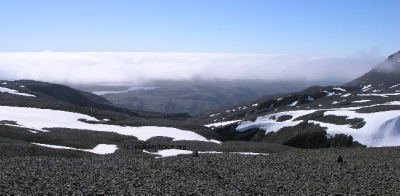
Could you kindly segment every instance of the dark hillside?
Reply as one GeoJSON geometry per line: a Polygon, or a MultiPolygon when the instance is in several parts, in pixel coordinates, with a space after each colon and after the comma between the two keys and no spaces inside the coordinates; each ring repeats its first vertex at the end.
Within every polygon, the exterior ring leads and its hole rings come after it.
{"type": "MultiPolygon", "coordinates": [[[[38,100],[27,99],[30,102],[37,102],[41,100],[45,101],[45,102],[49,101],[49,103],[43,104],[41,107],[42,109],[44,105],[50,104],[51,100],[56,102],[60,102],[59,101],[81,107],[95,108],[96,109],[126,114],[131,116],[155,118],[186,118],[190,116],[186,114],[169,114],[167,115],[154,112],[136,111],[116,106],[111,103],[104,98],[100,96],[90,93],[82,91],[63,85],[51,83],[29,80],[18,80],[16,81],[11,81],[3,82],[5,87],[9,87],[16,90],[33,94],[37,96],[38,100]]],[[[14,97],[18,99],[26,99],[26,98],[20,96],[14,97]]],[[[4,96],[10,96],[9,94],[4,96]]]]}

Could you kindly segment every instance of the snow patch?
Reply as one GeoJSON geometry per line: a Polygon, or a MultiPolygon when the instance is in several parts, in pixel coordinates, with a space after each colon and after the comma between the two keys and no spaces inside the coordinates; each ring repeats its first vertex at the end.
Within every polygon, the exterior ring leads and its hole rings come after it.
{"type": "Polygon", "coordinates": [[[398,86],[400,86],[400,84],[395,84],[397,85],[394,85],[388,88],[394,88],[398,86]]]}
{"type": "Polygon", "coordinates": [[[97,154],[111,154],[115,152],[118,149],[116,145],[104,144],[98,144],[95,148],[91,149],[81,149],[69,147],[56,145],[43,144],[39,143],[31,143],[33,144],[41,146],[46,147],[57,149],[62,149],[77,150],[94,153],[97,154]]]}
{"type": "Polygon", "coordinates": [[[310,101],[314,101],[314,99],[310,96],[308,96],[306,100],[310,101]]]}
{"type": "Polygon", "coordinates": [[[223,126],[235,123],[242,121],[243,120],[231,120],[233,121],[228,121],[216,123],[208,124],[204,126],[208,127],[216,127],[223,126]]]}
{"type": "Polygon", "coordinates": [[[335,92],[322,91],[328,94],[326,95],[327,97],[335,95],[335,92]]]}
{"type": "Polygon", "coordinates": [[[351,135],[354,139],[354,140],[359,142],[370,147],[395,146],[400,146],[400,118],[399,111],[390,111],[371,113],[357,113],[354,111],[344,109],[340,109],[342,110],[330,111],[325,112],[325,115],[348,116],[348,118],[362,118],[366,123],[362,128],[358,129],[354,129],[347,125],[338,125],[316,121],[310,121],[323,127],[327,127],[327,134],[333,135],[334,134],[342,134],[351,135]]]}
{"type": "Polygon", "coordinates": [[[198,153],[205,154],[220,154],[225,152],[213,151],[198,151],[198,153]]]}
{"type": "Polygon", "coordinates": [[[182,140],[195,140],[200,141],[220,143],[219,141],[209,140],[202,136],[191,131],[176,129],[178,128],[166,127],[149,126],[135,127],[101,124],[91,124],[78,120],[83,119],[90,121],[100,121],[95,118],[84,114],[63,111],[46,109],[30,108],[22,107],[0,106],[0,121],[3,120],[15,121],[22,127],[35,130],[36,131],[46,131],[45,128],[62,128],[77,129],[98,131],[105,132],[112,132],[124,135],[134,136],[141,140],[145,141],[156,136],[169,137],[174,138],[173,141],[182,140]]]}
{"type": "Polygon", "coordinates": [[[208,115],[210,116],[208,117],[213,117],[221,114],[219,113],[215,114],[208,115]]]}
{"type": "Polygon", "coordinates": [[[247,152],[231,152],[229,153],[235,154],[250,155],[269,155],[269,153],[261,153],[247,152]]]}
{"type": "Polygon", "coordinates": [[[242,132],[252,128],[258,128],[262,129],[266,131],[266,133],[278,131],[280,129],[284,127],[290,126],[294,126],[300,123],[302,121],[294,121],[292,120],[297,118],[297,117],[312,113],[318,110],[300,110],[296,111],[282,112],[259,117],[253,122],[249,121],[244,121],[240,123],[236,130],[242,132]],[[276,122],[276,119],[283,115],[291,115],[293,119],[282,122],[276,122]]]}
{"type": "Polygon", "coordinates": [[[378,96],[382,97],[395,96],[400,95],[400,93],[388,93],[382,94],[384,93],[380,94],[375,94],[369,93],[367,94],[357,94],[357,96],[378,96]]]}
{"type": "Polygon", "coordinates": [[[144,150],[143,151],[143,152],[156,155],[160,155],[162,157],[176,156],[182,154],[192,154],[193,152],[189,150],[173,149],[167,149],[163,150],[159,150],[158,152],[151,152],[144,150]]]}
{"type": "Polygon", "coordinates": [[[299,101],[294,101],[293,103],[286,105],[289,106],[296,106],[298,102],[299,101]]]}
{"type": "Polygon", "coordinates": [[[372,100],[359,100],[351,102],[352,103],[363,103],[371,101],[372,100]]]}
{"type": "Polygon", "coordinates": [[[346,90],[342,88],[338,87],[335,87],[332,89],[341,91],[346,92],[346,90]]]}
{"type": "Polygon", "coordinates": [[[348,93],[347,94],[340,96],[343,97],[347,97],[351,95],[352,94],[348,93]]]}
{"type": "Polygon", "coordinates": [[[370,89],[371,87],[372,89],[372,85],[370,84],[366,86],[364,86],[361,90],[361,91],[365,91],[364,92],[370,89]]]}
{"type": "MultiPolygon", "coordinates": [[[[172,149],[166,149],[164,150],[160,150],[157,152],[151,152],[144,150],[143,151],[143,152],[156,155],[163,157],[175,156],[183,154],[193,154],[193,151],[188,150],[172,149]]],[[[245,152],[229,152],[230,154],[234,154],[251,155],[269,155],[269,153],[263,153],[245,152]]],[[[221,154],[225,152],[213,151],[198,151],[199,154],[221,154]]],[[[161,157],[157,157],[155,158],[159,158],[161,157]]]]}
{"type": "Polygon", "coordinates": [[[22,96],[35,97],[37,96],[33,95],[25,93],[21,93],[16,90],[3,87],[0,87],[0,92],[13,94],[22,96]]]}

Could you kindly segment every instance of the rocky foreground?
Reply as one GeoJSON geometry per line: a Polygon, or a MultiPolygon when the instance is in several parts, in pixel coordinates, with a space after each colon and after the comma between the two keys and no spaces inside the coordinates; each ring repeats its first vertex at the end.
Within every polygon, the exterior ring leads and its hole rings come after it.
{"type": "Polygon", "coordinates": [[[23,195],[30,194],[44,194],[57,195],[66,194],[93,195],[97,194],[166,195],[266,195],[400,195],[400,147],[387,147],[389,148],[296,150],[266,155],[244,155],[223,153],[219,154],[200,154],[199,158],[190,155],[161,158],[136,158],[124,156],[98,156],[79,158],[33,157],[0,158],[0,195],[13,194],[23,195]],[[343,162],[336,162],[339,156],[343,157],[343,162]]]}

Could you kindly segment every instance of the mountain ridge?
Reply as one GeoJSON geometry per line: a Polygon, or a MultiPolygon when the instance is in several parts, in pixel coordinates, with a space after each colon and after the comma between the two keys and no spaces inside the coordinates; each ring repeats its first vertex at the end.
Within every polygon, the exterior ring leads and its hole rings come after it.
{"type": "Polygon", "coordinates": [[[86,156],[88,152],[97,152],[97,148],[108,148],[107,152],[116,155],[139,156],[144,157],[167,156],[163,153],[171,153],[171,149],[129,150],[127,146],[143,145],[148,146],[185,146],[185,149],[174,149],[173,155],[198,151],[211,151],[242,152],[249,143],[257,147],[257,152],[264,153],[278,152],[300,148],[316,148],[382,146],[398,146],[400,139],[400,82],[397,75],[399,51],[361,77],[342,85],[334,86],[313,86],[297,92],[283,94],[269,95],[263,98],[226,107],[222,110],[216,110],[193,117],[183,114],[169,114],[132,110],[116,106],[99,96],[62,85],[30,80],[0,81],[0,138],[13,145],[6,148],[6,156],[13,156],[15,146],[23,151],[17,155],[28,154],[33,155],[59,153],[66,156],[86,156]],[[397,69],[390,72],[382,71],[381,67],[397,69]],[[52,148],[66,149],[61,151],[52,148]],[[381,83],[384,78],[389,79],[381,83]]]}
{"type": "Polygon", "coordinates": [[[399,86],[394,86],[400,83],[400,51],[399,51],[389,56],[384,62],[379,64],[362,76],[358,78],[343,85],[343,86],[351,88],[355,90],[366,92],[393,92],[393,90],[400,90],[399,86]]]}

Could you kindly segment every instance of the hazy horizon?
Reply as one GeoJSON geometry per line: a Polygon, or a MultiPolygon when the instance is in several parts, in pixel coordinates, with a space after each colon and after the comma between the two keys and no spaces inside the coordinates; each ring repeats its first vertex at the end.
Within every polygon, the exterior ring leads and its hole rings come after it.
{"type": "Polygon", "coordinates": [[[385,59],[373,50],[369,52],[362,52],[349,56],[340,57],[324,56],[298,55],[272,54],[238,54],[198,53],[109,53],[93,52],[89,53],[81,52],[67,53],[61,52],[19,53],[0,53],[0,78],[29,79],[62,83],[88,83],[111,82],[145,82],[151,80],[179,80],[202,79],[224,79],[228,80],[241,79],[250,79],[280,81],[285,80],[312,81],[331,81],[346,82],[354,79],[369,71],[373,67],[385,59]]]}

